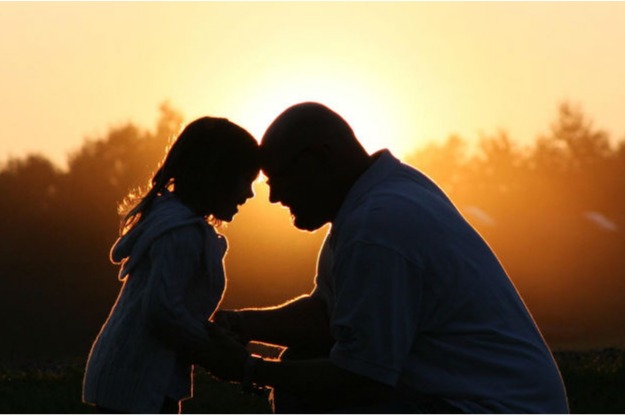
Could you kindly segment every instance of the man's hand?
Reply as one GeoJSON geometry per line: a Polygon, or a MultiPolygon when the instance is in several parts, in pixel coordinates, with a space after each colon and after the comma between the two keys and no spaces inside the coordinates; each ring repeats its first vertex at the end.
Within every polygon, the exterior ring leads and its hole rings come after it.
{"type": "Polygon", "coordinates": [[[213,322],[222,328],[227,330],[234,338],[242,344],[245,345],[249,343],[250,339],[244,324],[244,319],[241,313],[237,311],[225,310],[221,310],[216,312],[213,318],[213,322]]]}
{"type": "Polygon", "coordinates": [[[243,345],[229,335],[227,331],[214,324],[207,323],[206,327],[210,340],[209,346],[202,351],[194,355],[193,360],[215,376],[223,380],[230,381],[241,381],[243,378],[244,367],[249,354],[244,345],[243,345]]]}

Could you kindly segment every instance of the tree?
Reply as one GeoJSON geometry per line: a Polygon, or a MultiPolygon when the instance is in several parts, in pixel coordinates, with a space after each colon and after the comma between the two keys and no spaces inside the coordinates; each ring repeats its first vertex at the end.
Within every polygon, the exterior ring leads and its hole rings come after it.
{"type": "Polygon", "coordinates": [[[116,278],[117,270],[108,260],[109,249],[116,237],[119,223],[116,208],[129,190],[145,183],[164,155],[170,138],[176,135],[183,118],[166,104],[162,104],[161,113],[154,132],[143,131],[132,124],[112,128],[105,137],[86,141],[81,148],[70,156],[68,172],[63,172],[42,156],[35,155],[8,161],[0,173],[0,224],[3,235],[0,253],[0,276],[3,280],[3,290],[0,294],[0,313],[5,317],[16,316],[20,319],[5,319],[0,330],[3,335],[0,351],[4,357],[86,353],[91,341],[105,318],[119,288],[116,278]]]}

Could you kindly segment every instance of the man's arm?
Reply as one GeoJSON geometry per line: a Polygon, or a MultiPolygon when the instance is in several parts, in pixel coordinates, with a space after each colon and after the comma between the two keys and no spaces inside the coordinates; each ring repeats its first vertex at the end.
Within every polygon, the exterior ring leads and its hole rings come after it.
{"type": "Polygon", "coordinates": [[[250,381],[258,385],[270,386],[289,393],[302,402],[324,411],[331,411],[352,406],[363,406],[380,401],[388,400],[392,391],[391,387],[338,367],[331,363],[328,358],[320,359],[276,361],[266,360],[259,360],[256,364],[250,381]]]}
{"type": "Polygon", "coordinates": [[[284,346],[300,351],[315,351],[328,353],[334,342],[329,329],[329,319],[326,306],[322,300],[307,295],[303,295],[277,307],[257,309],[246,309],[235,311],[218,311],[214,318],[215,323],[237,334],[244,343],[253,340],[284,346]]]}
{"type": "Polygon", "coordinates": [[[256,358],[251,358],[245,347],[233,339],[221,328],[209,325],[207,329],[211,340],[210,346],[194,359],[214,375],[224,380],[242,382],[274,387],[290,394],[300,401],[311,405],[321,411],[331,411],[340,407],[361,406],[388,399],[392,391],[391,387],[336,366],[328,358],[299,360],[263,360],[256,358]]]}

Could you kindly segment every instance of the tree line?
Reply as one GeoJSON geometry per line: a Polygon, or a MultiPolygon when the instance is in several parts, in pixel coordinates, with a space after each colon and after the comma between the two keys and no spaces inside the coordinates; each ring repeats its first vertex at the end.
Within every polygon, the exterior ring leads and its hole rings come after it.
{"type": "MultiPolygon", "coordinates": [[[[625,342],[625,255],[625,195],[622,184],[625,177],[625,140],[613,140],[605,131],[598,129],[578,107],[562,102],[547,133],[537,137],[532,144],[521,148],[504,130],[481,138],[477,147],[455,134],[442,143],[432,143],[401,159],[431,176],[449,195],[460,210],[495,250],[549,341],[554,346],[583,341],[612,344],[625,342]]],[[[184,116],[164,103],[154,129],[143,129],[131,123],[111,128],[103,137],[86,140],[80,148],[68,156],[68,169],[61,169],[43,155],[32,154],[22,158],[11,158],[0,167],[0,278],[4,288],[0,293],[0,352],[5,360],[85,355],[118,292],[117,269],[108,261],[108,251],[117,237],[119,218],[115,209],[130,189],[145,185],[184,122],[184,116]]],[[[325,232],[303,233],[292,228],[286,210],[268,203],[266,184],[256,183],[257,196],[245,205],[233,222],[219,230],[227,236],[230,246],[226,260],[228,285],[223,307],[261,306],[275,304],[312,289],[316,256],[325,232]]]]}

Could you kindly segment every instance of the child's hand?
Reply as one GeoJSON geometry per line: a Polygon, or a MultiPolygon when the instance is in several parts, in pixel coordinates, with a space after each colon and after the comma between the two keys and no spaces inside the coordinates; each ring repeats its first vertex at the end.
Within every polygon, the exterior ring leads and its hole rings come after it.
{"type": "Polygon", "coordinates": [[[234,338],[244,345],[248,344],[250,340],[246,330],[243,316],[239,311],[221,310],[216,312],[213,318],[213,322],[222,328],[228,330],[234,338]]]}
{"type": "Polygon", "coordinates": [[[214,324],[207,323],[205,326],[209,335],[210,341],[207,348],[200,352],[194,357],[194,361],[203,367],[209,372],[222,380],[233,381],[240,381],[243,379],[244,367],[249,354],[244,345],[231,336],[230,332],[214,324]]]}

